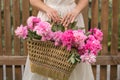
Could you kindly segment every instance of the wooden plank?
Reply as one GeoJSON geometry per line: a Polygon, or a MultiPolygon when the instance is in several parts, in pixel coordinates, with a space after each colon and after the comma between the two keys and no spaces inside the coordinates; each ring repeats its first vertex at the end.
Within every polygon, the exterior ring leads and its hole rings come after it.
{"type": "Polygon", "coordinates": [[[20,66],[15,66],[15,80],[22,80],[22,75],[21,72],[22,74],[21,70],[21,66],[19,65],[20,66]]]}
{"type": "Polygon", "coordinates": [[[11,55],[12,53],[12,49],[11,36],[11,29],[10,22],[11,24],[10,15],[10,0],[4,0],[4,32],[5,38],[4,36],[5,40],[5,55],[11,55]]]}
{"type": "Polygon", "coordinates": [[[0,56],[0,65],[4,65],[2,64],[9,65],[24,65],[26,61],[26,56],[0,56]]]}
{"type": "MultiPolygon", "coordinates": [[[[18,0],[13,0],[13,12],[15,16],[13,17],[14,23],[14,29],[15,31],[16,27],[20,25],[20,1],[18,0]]],[[[15,35],[14,37],[14,56],[17,55],[21,55],[21,46],[20,39],[18,39],[15,35]]],[[[20,74],[21,76],[20,72],[20,68],[18,67],[19,68],[13,67],[14,69],[14,74],[13,78],[16,80],[22,80],[20,74]],[[19,75],[19,76],[18,77],[18,75],[19,75]]],[[[16,60],[14,61],[18,63],[19,61],[16,60]]],[[[20,61],[20,62],[21,62],[22,61],[20,61]]],[[[14,63],[14,65],[15,65],[15,64],[14,63]]]]}
{"type": "Polygon", "coordinates": [[[110,75],[111,73],[110,79],[113,80],[117,80],[117,65],[111,65],[110,75]]]}
{"type": "Polygon", "coordinates": [[[111,55],[116,54],[118,53],[118,37],[119,39],[118,35],[119,36],[118,32],[119,28],[118,30],[119,24],[119,0],[113,0],[112,3],[113,4],[112,11],[112,27],[111,31],[112,29],[111,40],[111,53],[114,53],[111,55]]]}
{"type": "MultiPolygon", "coordinates": [[[[109,1],[107,0],[102,0],[101,3],[102,3],[101,6],[101,28],[103,32],[104,36],[103,37],[102,48],[103,48],[101,52],[103,54],[101,55],[106,55],[108,52],[108,9],[109,1]]],[[[107,66],[101,66],[101,71],[100,69],[101,73],[100,71],[100,77],[101,79],[99,80],[106,80],[107,78],[107,73],[106,69],[107,71],[107,66]]],[[[103,60],[102,64],[104,62],[103,60]]],[[[92,16],[94,16],[93,14],[92,16]]],[[[98,62],[99,62],[99,61],[98,60],[98,62]]],[[[107,62],[107,64],[108,64],[108,63],[107,62]]]]}
{"type": "MultiPolygon", "coordinates": [[[[26,21],[29,16],[29,0],[22,0],[22,22],[25,26],[26,25],[26,21]]],[[[23,44],[24,50],[24,55],[27,55],[27,47],[26,42],[25,40],[23,44]]]]}
{"type": "MultiPolygon", "coordinates": [[[[119,27],[118,29],[119,25],[119,0],[113,0],[112,3],[112,27],[111,32],[112,30],[111,39],[111,55],[117,55],[118,53],[118,35],[119,37],[118,31],[119,27]]],[[[110,77],[111,80],[117,80],[117,65],[113,65],[115,66],[111,66],[111,73],[112,75],[110,77]]]]}
{"type": "MultiPolygon", "coordinates": [[[[12,44],[11,31],[11,23],[10,14],[11,16],[10,9],[10,0],[3,0],[4,2],[4,34],[5,48],[4,46],[5,50],[5,54],[3,55],[12,55],[12,44]]],[[[10,79],[8,80],[12,80],[12,68],[10,67],[6,67],[6,74],[7,72],[6,76],[7,80],[10,79]]],[[[3,62],[4,62],[4,61],[3,60],[3,62]]]]}
{"type": "Polygon", "coordinates": [[[88,6],[87,6],[82,13],[83,13],[84,20],[85,26],[85,30],[88,31],[88,26],[89,28],[88,23],[88,6]]]}
{"type": "MultiPolygon", "coordinates": [[[[24,65],[26,60],[26,57],[28,56],[0,56],[0,65],[6,64],[7,65],[24,65]]],[[[97,58],[97,62],[94,64],[92,65],[109,65],[107,64],[112,65],[116,65],[120,64],[120,56],[98,56],[97,58]]]]}
{"type": "Polygon", "coordinates": [[[0,80],[3,80],[3,66],[0,65],[0,80]]]}
{"type": "Polygon", "coordinates": [[[101,14],[101,26],[104,36],[103,35],[103,39],[102,46],[103,44],[102,48],[103,48],[101,52],[102,52],[102,55],[104,55],[108,53],[108,0],[102,0],[102,7],[101,11],[102,9],[101,14]]]}
{"type": "Polygon", "coordinates": [[[106,65],[102,65],[101,67],[100,65],[100,80],[107,80],[107,66],[106,65]]]}
{"type": "Polygon", "coordinates": [[[10,65],[11,66],[6,66],[6,80],[12,80],[12,66],[10,65]]]}
{"type": "Polygon", "coordinates": [[[96,79],[96,72],[97,66],[95,65],[93,65],[92,68],[94,76],[94,79],[96,79]]]}
{"type": "Polygon", "coordinates": [[[37,16],[38,11],[39,9],[35,7],[32,6],[32,14],[33,16],[37,16]]]}
{"type": "Polygon", "coordinates": [[[2,23],[1,25],[2,21],[1,17],[2,15],[1,14],[2,10],[1,9],[1,4],[2,4],[1,0],[0,1],[0,55],[4,54],[3,53],[2,46],[2,23]]]}
{"type": "MultiPolygon", "coordinates": [[[[13,7],[12,11],[13,9],[13,13],[14,17],[13,15],[13,20],[14,32],[15,30],[20,24],[20,9],[19,0],[12,0],[13,4],[13,7]]],[[[14,33],[14,55],[20,55],[21,52],[20,47],[20,39],[18,39],[18,38],[14,33]]]]}
{"type": "Polygon", "coordinates": [[[112,65],[116,65],[120,64],[120,56],[98,56],[97,58],[97,62],[94,64],[92,65],[109,65],[107,64],[112,65]]]}
{"type": "Polygon", "coordinates": [[[26,25],[26,21],[29,16],[29,0],[22,0],[22,24],[26,25]]]}
{"type": "Polygon", "coordinates": [[[98,27],[98,0],[92,0],[92,15],[91,26],[92,28],[97,27],[98,27]]]}
{"type": "Polygon", "coordinates": [[[102,0],[102,4],[101,15],[101,26],[104,36],[103,37],[102,48],[103,48],[101,52],[102,52],[102,55],[104,55],[108,53],[108,2],[110,1],[106,0],[102,0]]]}

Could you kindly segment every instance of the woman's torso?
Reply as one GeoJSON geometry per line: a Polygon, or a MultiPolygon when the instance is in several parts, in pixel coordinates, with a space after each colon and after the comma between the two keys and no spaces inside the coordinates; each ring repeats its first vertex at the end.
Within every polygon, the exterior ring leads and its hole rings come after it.
{"type": "Polygon", "coordinates": [[[44,0],[44,4],[45,3],[49,5],[59,6],[57,7],[61,6],[69,6],[75,3],[75,1],[73,0],[44,0]]]}
{"type": "MultiPolygon", "coordinates": [[[[76,5],[75,1],[73,0],[44,0],[44,3],[49,6],[55,9],[56,11],[57,9],[58,14],[62,17],[67,13],[71,11],[72,9],[73,11],[73,9],[76,5]]],[[[47,21],[45,20],[49,20],[48,19],[45,13],[41,11],[39,11],[38,16],[39,17],[44,18],[41,20],[47,21]]]]}

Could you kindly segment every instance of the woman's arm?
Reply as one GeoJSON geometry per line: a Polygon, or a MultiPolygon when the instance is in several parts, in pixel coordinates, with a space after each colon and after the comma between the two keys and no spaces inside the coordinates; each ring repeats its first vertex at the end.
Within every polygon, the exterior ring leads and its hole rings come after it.
{"type": "Polygon", "coordinates": [[[30,4],[40,9],[40,10],[45,12],[49,18],[56,22],[59,20],[59,16],[57,11],[54,9],[45,4],[42,0],[30,0],[30,4]]]}
{"type": "Polygon", "coordinates": [[[78,12],[79,14],[88,4],[89,0],[79,0],[76,7],[75,8],[78,12]]]}
{"type": "Polygon", "coordinates": [[[70,12],[66,14],[63,18],[61,23],[65,26],[67,27],[70,23],[72,23],[82,10],[87,6],[89,1],[87,0],[79,0],[76,7],[70,12]]]}
{"type": "Polygon", "coordinates": [[[50,8],[48,6],[44,4],[42,0],[30,0],[30,4],[34,6],[35,7],[36,7],[45,12],[46,12],[47,8],[48,9],[50,8]]]}

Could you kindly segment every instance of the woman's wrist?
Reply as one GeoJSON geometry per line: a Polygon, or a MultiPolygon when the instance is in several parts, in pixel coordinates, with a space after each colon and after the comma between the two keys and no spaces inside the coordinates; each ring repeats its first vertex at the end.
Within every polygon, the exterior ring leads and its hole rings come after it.
{"type": "Polygon", "coordinates": [[[74,12],[75,10],[78,15],[81,11],[81,10],[77,5],[74,10],[74,12]]]}
{"type": "Polygon", "coordinates": [[[73,12],[76,14],[77,17],[81,11],[82,10],[77,9],[79,8],[74,8],[73,12]]]}
{"type": "Polygon", "coordinates": [[[50,7],[45,4],[41,7],[40,5],[40,10],[42,7],[42,9],[46,14],[50,8],[50,7]]]}

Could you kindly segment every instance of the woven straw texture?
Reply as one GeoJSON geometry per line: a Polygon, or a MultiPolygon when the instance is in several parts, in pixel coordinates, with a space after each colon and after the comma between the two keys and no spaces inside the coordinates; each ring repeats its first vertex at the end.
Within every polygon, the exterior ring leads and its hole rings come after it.
{"type": "Polygon", "coordinates": [[[70,76],[71,72],[72,72],[76,65],[72,65],[72,64],[68,62],[68,57],[69,57],[71,53],[75,53],[77,51],[74,49],[70,50],[72,51],[67,51],[66,48],[65,48],[61,46],[58,47],[54,46],[54,43],[49,41],[43,41],[45,42],[34,40],[28,40],[27,43],[28,52],[30,60],[31,70],[32,72],[48,77],[50,77],[57,80],[68,80],[70,76]]]}

